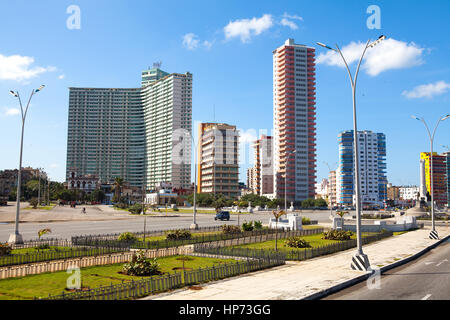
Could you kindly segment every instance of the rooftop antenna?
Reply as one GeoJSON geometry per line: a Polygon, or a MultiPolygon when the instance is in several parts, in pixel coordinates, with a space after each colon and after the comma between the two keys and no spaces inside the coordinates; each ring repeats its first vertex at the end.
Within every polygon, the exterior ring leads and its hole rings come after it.
{"type": "Polygon", "coordinates": [[[154,62],[153,64],[153,68],[157,68],[160,69],[162,64],[162,61],[158,61],[160,62],[154,62]]]}

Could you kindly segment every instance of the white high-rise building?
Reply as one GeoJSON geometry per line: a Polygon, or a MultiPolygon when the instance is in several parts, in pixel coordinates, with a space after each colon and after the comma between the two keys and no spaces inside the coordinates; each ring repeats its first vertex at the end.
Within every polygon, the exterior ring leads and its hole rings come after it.
{"type": "Polygon", "coordinates": [[[277,198],[284,198],[286,193],[287,201],[299,201],[314,197],[315,193],[316,173],[316,152],[315,143],[316,137],[315,108],[315,49],[304,45],[296,44],[293,39],[289,39],[281,46],[273,51],[274,138],[273,146],[274,150],[274,193],[277,198]]]}
{"type": "MultiPolygon", "coordinates": [[[[360,189],[361,202],[363,206],[381,206],[387,197],[386,160],[386,139],[384,134],[365,130],[357,133],[359,156],[359,165],[360,189]]],[[[353,130],[341,132],[338,137],[339,141],[339,167],[337,171],[337,203],[340,205],[352,205],[356,204],[355,187],[354,160],[354,151],[353,130]]]]}

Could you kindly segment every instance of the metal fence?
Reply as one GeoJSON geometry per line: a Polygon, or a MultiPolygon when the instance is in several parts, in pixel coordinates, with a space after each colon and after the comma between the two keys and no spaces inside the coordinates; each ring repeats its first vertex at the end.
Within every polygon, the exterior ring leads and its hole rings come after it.
{"type": "Polygon", "coordinates": [[[119,284],[107,286],[102,286],[95,288],[87,288],[87,290],[81,290],[73,292],[65,293],[58,295],[50,295],[46,298],[40,298],[40,300],[123,300],[132,299],[160,292],[171,290],[182,286],[182,273],[175,273],[162,276],[152,277],[136,281],[130,281],[119,284]]]}
{"type": "MultiPolygon", "coordinates": [[[[334,253],[356,247],[357,243],[357,239],[350,239],[352,240],[341,241],[327,245],[310,248],[298,249],[293,249],[279,248],[278,252],[273,249],[256,249],[233,247],[218,247],[213,244],[200,244],[194,245],[194,252],[206,254],[211,254],[215,255],[219,253],[224,256],[234,256],[245,257],[261,255],[265,253],[270,256],[274,256],[276,254],[282,255],[287,260],[293,260],[300,261],[309,259],[320,256],[334,253]]],[[[366,244],[384,239],[393,235],[393,233],[389,231],[362,237],[362,243],[366,244]]]]}
{"type": "MultiPolygon", "coordinates": [[[[284,255],[278,253],[260,252],[247,250],[246,260],[232,263],[227,263],[210,267],[204,268],[161,276],[152,277],[136,281],[124,282],[120,284],[107,286],[103,286],[96,288],[76,291],[59,295],[50,295],[46,298],[38,298],[42,300],[115,300],[132,299],[189,285],[197,284],[239,275],[285,264],[284,255]]],[[[215,248],[216,257],[223,256],[223,248],[215,248]]]]}
{"type": "MultiPolygon", "coordinates": [[[[82,239],[89,238],[93,240],[116,240],[122,233],[111,233],[109,234],[85,235],[78,236],[74,236],[71,238],[77,240],[82,239]]],[[[141,238],[146,237],[163,236],[169,231],[176,230],[174,229],[162,229],[160,230],[151,230],[144,232],[131,232],[134,236],[141,238]]],[[[183,228],[178,230],[184,230],[189,231],[193,234],[197,233],[212,232],[222,231],[222,226],[205,226],[203,227],[199,227],[196,229],[187,229],[183,228]]]]}
{"type": "MultiPolygon", "coordinates": [[[[256,237],[261,237],[265,235],[278,233],[275,229],[262,229],[260,230],[249,231],[234,233],[203,234],[200,236],[194,236],[189,239],[177,240],[166,240],[168,239],[149,241],[123,241],[115,239],[108,239],[110,235],[102,236],[84,236],[72,237],[72,243],[75,245],[79,245],[99,247],[105,246],[112,247],[128,247],[138,249],[151,249],[175,247],[198,243],[222,241],[239,238],[256,237]]],[[[323,228],[319,229],[301,230],[309,234],[318,233],[323,232],[323,228]]],[[[277,231],[280,235],[286,233],[283,231],[277,231]]]]}
{"type": "Polygon", "coordinates": [[[58,260],[63,259],[70,259],[91,256],[97,256],[127,251],[127,248],[123,247],[100,247],[96,248],[88,247],[71,247],[67,249],[52,249],[48,251],[40,251],[21,254],[12,254],[8,255],[0,256],[0,267],[15,265],[34,263],[46,261],[58,260]]]}
{"type": "Polygon", "coordinates": [[[36,239],[24,241],[23,244],[10,244],[11,248],[14,249],[22,249],[36,247],[43,245],[54,246],[58,246],[71,247],[72,245],[72,240],[53,238],[46,238],[44,239],[36,239]]]}

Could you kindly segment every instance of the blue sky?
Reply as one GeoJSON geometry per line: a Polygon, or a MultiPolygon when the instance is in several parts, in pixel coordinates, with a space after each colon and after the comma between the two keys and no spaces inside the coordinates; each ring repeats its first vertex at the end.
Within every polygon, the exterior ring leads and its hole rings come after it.
{"type": "MultiPolygon", "coordinates": [[[[0,150],[0,169],[17,168],[20,138],[20,117],[17,113],[18,103],[7,91],[18,90],[25,102],[32,88],[45,84],[46,88],[33,98],[26,121],[23,166],[43,167],[54,180],[63,181],[65,173],[68,103],[68,87],[139,87],[140,72],[157,61],[162,61],[162,69],[169,72],[192,72],[194,77],[193,100],[193,127],[200,121],[217,121],[236,125],[242,132],[243,140],[248,141],[261,130],[271,131],[273,125],[272,52],[288,38],[294,38],[297,43],[313,46],[318,41],[333,45],[337,42],[349,58],[359,55],[360,43],[384,34],[389,40],[369,52],[359,76],[357,90],[358,112],[358,129],[385,133],[387,141],[387,179],[394,184],[419,184],[419,152],[429,150],[429,142],[424,125],[410,118],[412,114],[424,117],[433,127],[439,116],[450,113],[450,82],[449,1],[177,1],[125,1],[111,0],[81,1],[31,1],[18,0],[7,3],[8,10],[0,11],[0,150]],[[380,7],[381,29],[368,29],[367,20],[372,14],[365,12],[371,4],[380,7]],[[66,8],[76,4],[80,9],[80,29],[68,29],[67,20],[71,17],[66,8]]],[[[317,180],[327,176],[328,164],[334,169],[338,160],[337,134],[352,127],[351,90],[346,72],[326,50],[317,46],[317,67],[317,180]]],[[[435,151],[442,152],[446,150],[442,145],[450,145],[450,120],[441,123],[435,138],[435,151]]],[[[246,151],[241,167],[241,181],[245,181],[245,169],[251,165],[252,152],[246,151]]]]}

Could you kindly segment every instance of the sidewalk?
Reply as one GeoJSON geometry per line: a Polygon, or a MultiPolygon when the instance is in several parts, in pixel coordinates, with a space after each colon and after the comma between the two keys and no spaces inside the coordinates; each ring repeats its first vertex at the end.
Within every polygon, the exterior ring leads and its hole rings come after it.
{"type": "MultiPolygon", "coordinates": [[[[326,256],[300,262],[287,261],[286,265],[245,275],[201,285],[201,290],[182,289],[172,292],[144,298],[150,300],[253,300],[296,300],[305,298],[342,283],[362,276],[366,273],[350,269],[351,258],[356,251],[356,247],[349,250],[326,256]]],[[[436,243],[436,241],[428,238],[430,227],[425,226],[425,228],[389,238],[378,242],[363,246],[364,253],[368,255],[371,265],[381,267],[389,265],[413,255],[436,243]]],[[[450,235],[450,228],[442,227],[435,227],[439,234],[440,239],[450,235]]]]}

